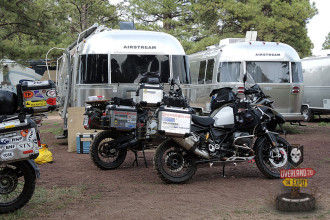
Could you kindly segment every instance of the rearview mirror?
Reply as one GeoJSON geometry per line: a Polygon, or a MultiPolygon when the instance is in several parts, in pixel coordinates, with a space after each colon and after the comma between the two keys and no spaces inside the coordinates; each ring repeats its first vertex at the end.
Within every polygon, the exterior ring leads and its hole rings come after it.
{"type": "Polygon", "coordinates": [[[243,83],[245,84],[247,80],[247,74],[245,73],[243,77],[243,83]]]}

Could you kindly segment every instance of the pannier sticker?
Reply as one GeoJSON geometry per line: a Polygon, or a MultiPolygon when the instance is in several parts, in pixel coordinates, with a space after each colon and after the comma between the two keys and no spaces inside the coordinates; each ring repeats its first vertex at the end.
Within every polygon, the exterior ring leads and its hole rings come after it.
{"type": "Polygon", "coordinates": [[[41,94],[43,93],[38,90],[34,90],[34,96],[38,98],[43,98],[45,97],[41,94]]]}
{"type": "Polygon", "coordinates": [[[41,100],[41,101],[34,102],[30,101],[26,101],[26,107],[37,107],[46,106],[46,104],[47,104],[45,100],[41,100]]]}
{"type": "Polygon", "coordinates": [[[16,149],[16,144],[8,144],[4,146],[4,149],[8,150],[12,150],[16,149]]]}
{"type": "Polygon", "coordinates": [[[14,153],[12,152],[6,152],[1,154],[1,159],[6,160],[10,159],[10,158],[14,157],[14,153]]]}
{"type": "Polygon", "coordinates": [[[56,105],[56,99],[54,98],[48,98],[47,100],[47,104],[52,105],[56,105]]]}
{"type": "Polygon", "coordinates": [[[2,135],[0,135],[0,138],[5,138],[17,136],[17,133],[15,132],[11,132],[13,133],[9,133],[2,135]]]}
{"type": "Polygon", "coordinates": [[[5,145],[9,143],[11,141],[7,138],[1,138],[0,141],[0,145],[5,145]]]}
{"type": "Polygon", "coordinates": [[[27,141],[23,141],[25,142],[20,142],[22,143],[18,144],[18,149],[22,151],[26,151],[25,150],[33,148],[33,143],[27,141]]]}
{"type": "Polygon", "coordinates": [[[28,86],[41,85],[48,85],[49,84],[48,81],[28,81],[27,84],[28,86]]]}
{"type": "Polygon", "coordinates": [[[15,136],[17,137],[12,137],[11,140],[11,142],[19,142],[23,141],[23,137],[21,136],[15,136]]]}
{"type": "Polygon", "coordinates": [[[164,130],[165,132],[181,134],[189,133],[190,132],[191,116],[190,114],[186,114],[170,112],[164,112],[163,110],[161,119],[160,124],[161,129],[159,130],[164,130]]]}
{"type": "Polygon", "coordinates": [[[28,134],[29,130],[27,129],[25,130],[21,130],[20,132],[23,137],[26,137],[28,134]]]}
{"type": "Polygon", "coordinates": [[[31,129],[31,130],[27,136],[27,141],[32,142],[35,138],[35,134],[34,129],[31,129]]]}
{"type": "Polygon", "coordinates": [[[25,99],[32,98],[34,95],[35,94],[31,91],[25,91],[23,94],[23,96],[25,99]]]}
{"type": "Polygon", "coordinates": [[[52,98],[56,97],[56,91],[54,90],[48,90],[46,93],[47,96],[52,98]]]}

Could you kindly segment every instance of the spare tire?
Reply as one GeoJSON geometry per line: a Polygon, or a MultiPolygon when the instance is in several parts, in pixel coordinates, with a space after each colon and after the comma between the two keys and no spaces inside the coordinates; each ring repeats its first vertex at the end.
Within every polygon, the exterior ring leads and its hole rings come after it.
{"type": "Polygon", "coordinates": [[[14,114],[17,110],[18,106],[18,99],[16,94],[15,93],[8,90],[0,90],[0,115],[10,115],[14,114]]]}
{"type": "Polygon", "coordinates": [[[316,201],[314,197],[312,195],[304,193],[300,193],[298,197],[299,198],[291,198],[291,193],[284,193],[286,194],[279,195],[276,199],[276,208],[280,211],[295,212],[310,211],[314,209],[315,209],[316,201]]]}

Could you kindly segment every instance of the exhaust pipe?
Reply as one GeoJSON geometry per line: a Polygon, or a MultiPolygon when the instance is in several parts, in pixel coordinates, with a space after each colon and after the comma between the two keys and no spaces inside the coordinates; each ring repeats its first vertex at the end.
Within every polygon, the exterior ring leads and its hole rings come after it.
{"type": "Polygon", "coordinates": [[[128,141],[123,144],[120,145],[114,148],[117,150],[121,150],[125,149],[132,148],[139,144],[139,141],[138,140],[134,138],[134,139],[128,141]]]}
{"type": "Polygon", "coordinates": [[[191,152],[206,159],[210,159],[210,156],[208,152],[201,150],[195,147],[194,146],[196,142],[192,136],[189,137],[184,139],[182,138],[172,138],[173,140],[183,148],[186,150],[191,152]]]}

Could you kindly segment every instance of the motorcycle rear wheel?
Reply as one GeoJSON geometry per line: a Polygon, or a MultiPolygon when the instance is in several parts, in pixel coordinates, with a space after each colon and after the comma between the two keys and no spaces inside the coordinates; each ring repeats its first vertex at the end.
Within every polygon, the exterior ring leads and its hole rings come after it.
{"type": "Polygon", "coordinates": [[[164,183],[174,183],[179,184],[184,183],[190,180],[194,175],[197,169],[197,164],[194,162],[198,159],[194,154],[190,153],[185,150],[181,148],[172,140],[167,140],[160,144],[157,148],[154,157],[154,166],[157,171],[158,175],[164,183]]]}
{"type": "Polygon", "coordinates": [[[275,157],[274,155],[276,155],[271,145],[265,137],[256,143],[256,147],[255,149],[256,153],[256,157],[255,158],[256,164],[259,169],[266,177],[271,179],[280,178],[280,170],[283,169],[288,169],[290,164],[289,165],[288,158],[288,148],[289,144],[284,138],[277,136],[276,139],[279,145],[279,149],[280,153],[279,157],[275,157]]]}
{"type": "Polygon", "coordinates": [[[124,161],[126,157],[127,153],[127,149],[117,150],[114,148],[118,145],[113,141],[120,136],[118,133],[111,131],[102,131],[95,137],[91,145],[90,150],[90,155],[92,160],[97,167],[104,170],[109,170],[118,168],[124,161]]]}
{"type": "Polygon", "coordinates": [[[1,214],[5,213],[12,212],[24,206],[31,198],[33,194],[35,189],[36,177],[34,172],[26,161],[20,161],[12,163],[0,165],[0,212],[1,214]]]}

